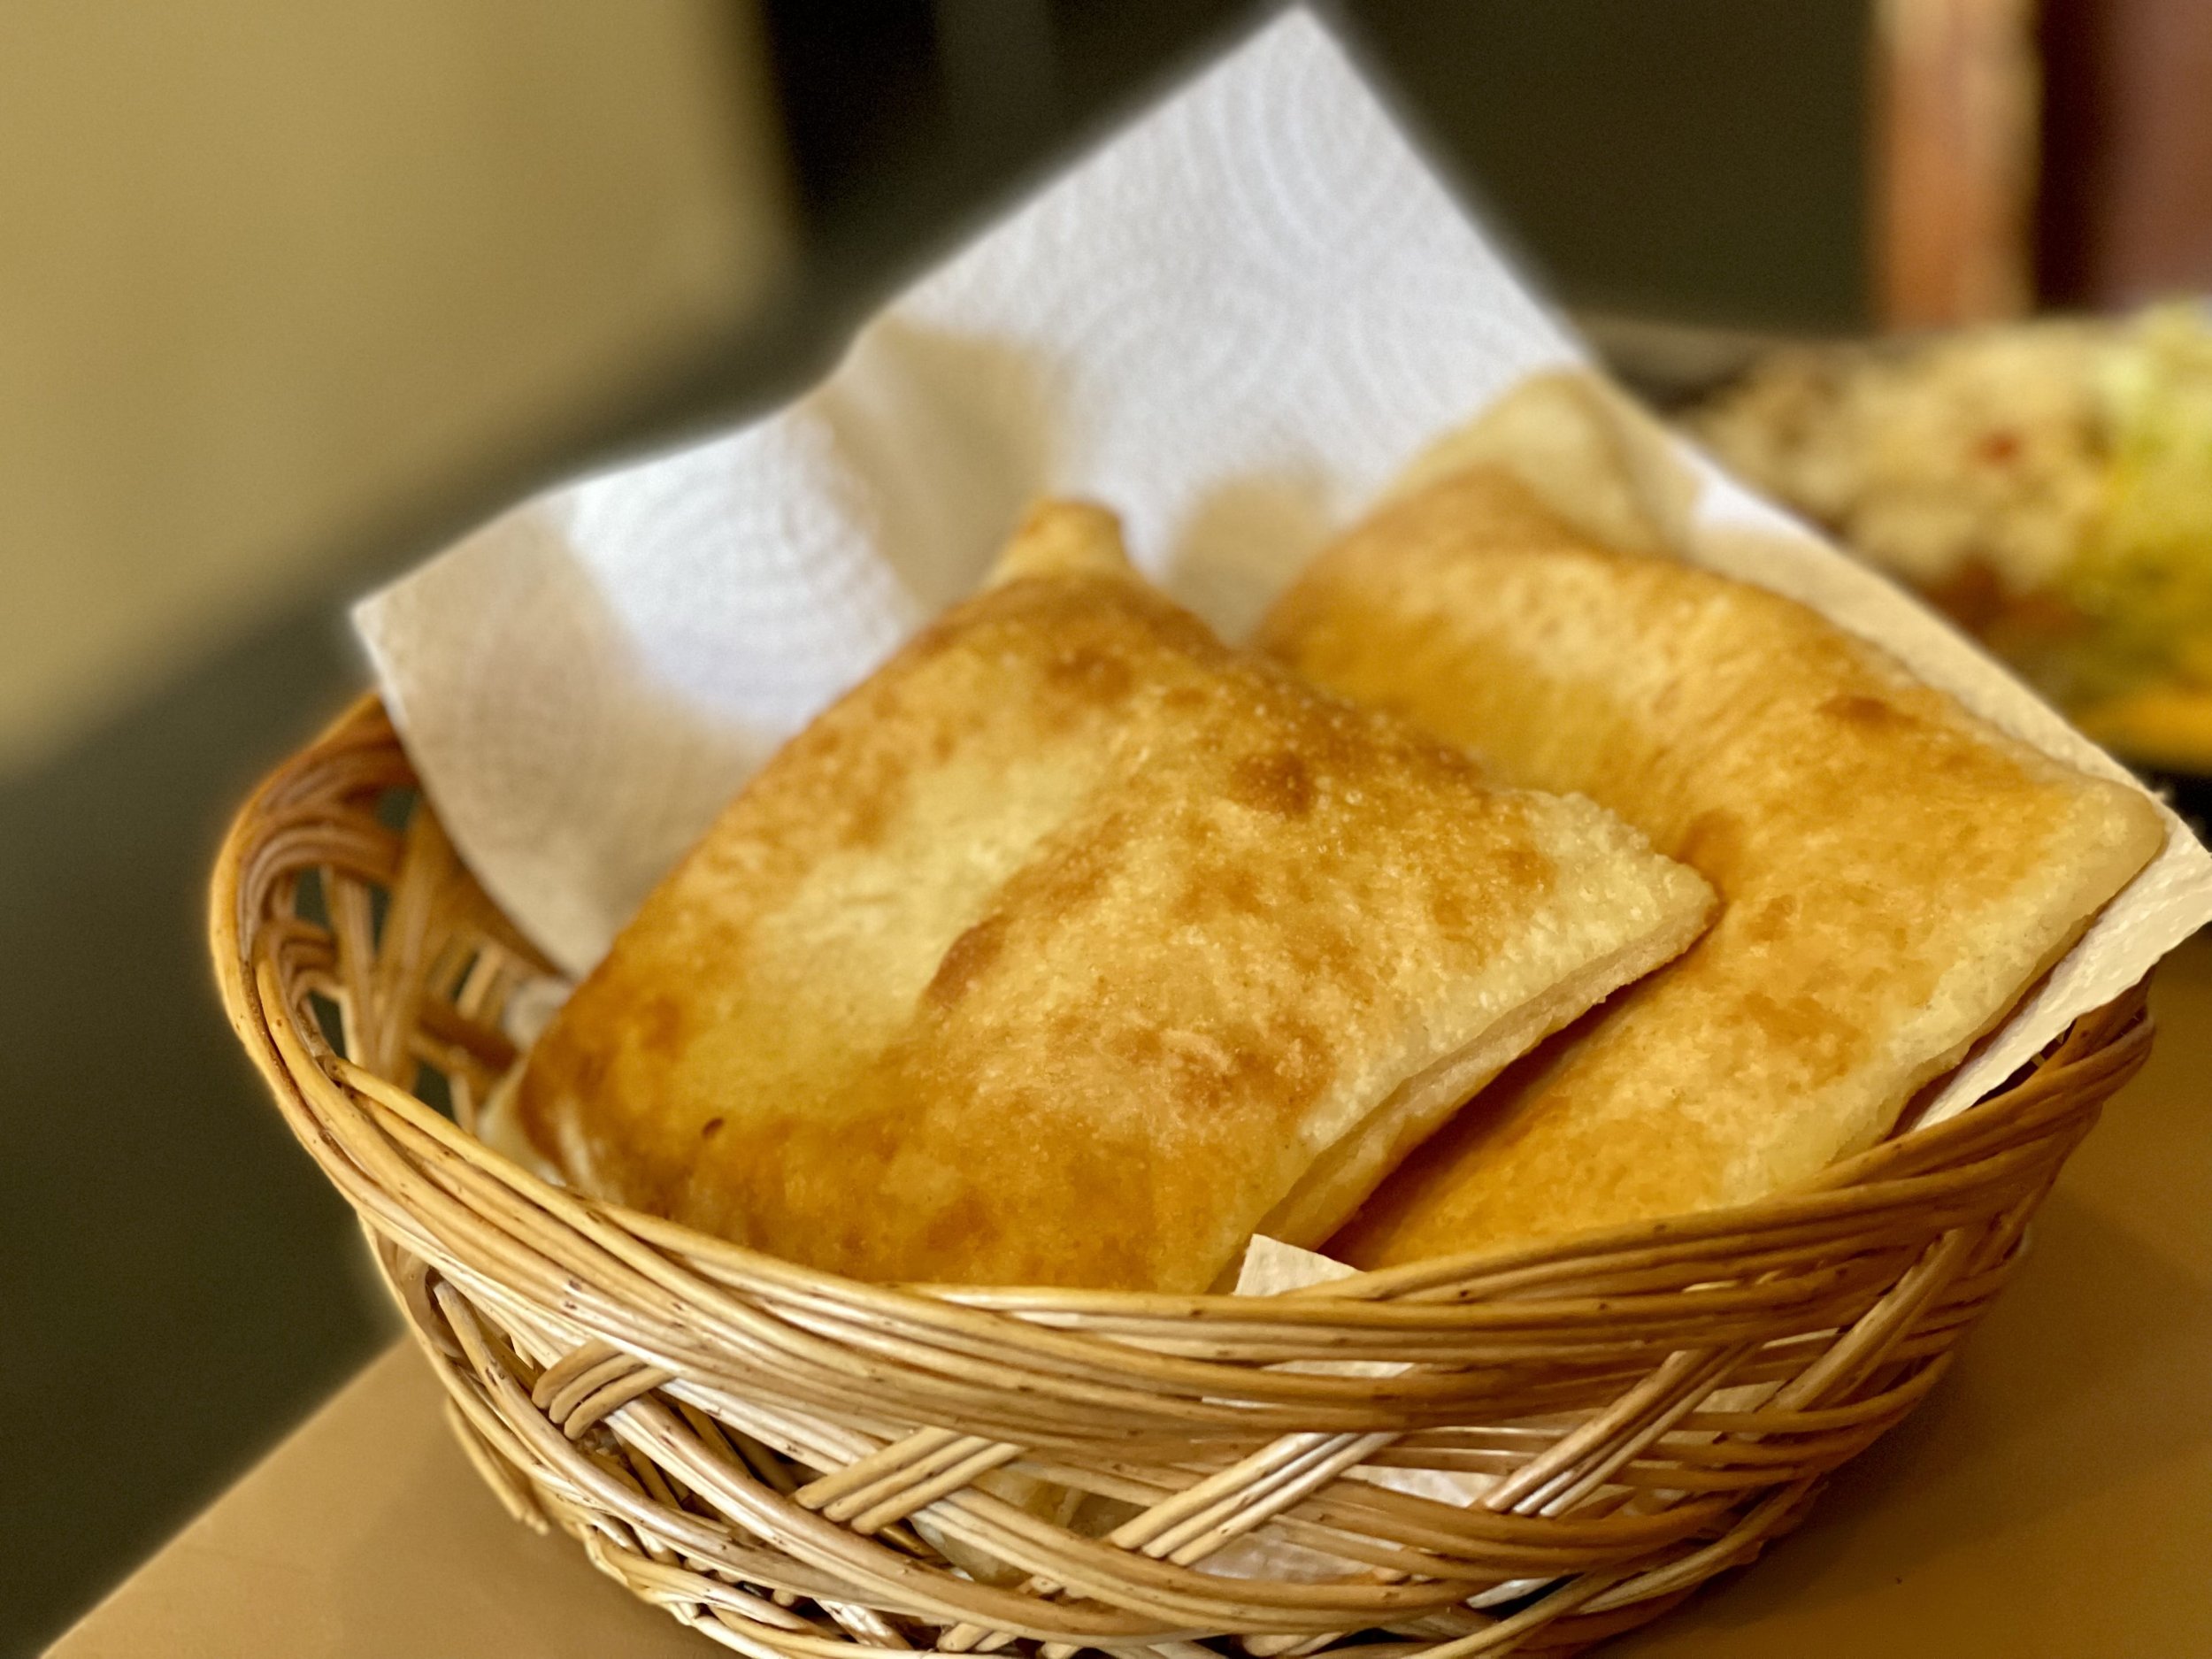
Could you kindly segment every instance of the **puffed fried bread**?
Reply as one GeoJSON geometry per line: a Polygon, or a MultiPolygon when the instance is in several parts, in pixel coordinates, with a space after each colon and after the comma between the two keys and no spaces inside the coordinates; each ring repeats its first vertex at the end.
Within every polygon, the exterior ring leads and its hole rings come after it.
{"type": "Polygon", "coordinates": [[[1750,1201],[1793,1185],[1887,1133],[1910,1099],[1993,1027],[2163,843],[2160,818],[2140,794],[2064,765],[1998,731],[1866,642],[1789,599],[1663,557],[1609,550],[1559,517],[1513,474],[1488,464],[1466,468],[1388,505],[1315,559],[1264,621],[1259,643],[1313,682],[1463,746],[1503,782],[1588,795],[1707,876],[1724,899],[1720,918],[1697,944],[1492,1089],[1405,1164],[1329,1248],[1371,1268],[1750,1201]]]}
{"type": "Polygon", "coordinates": [[[1231,1272],[1254,1230],[1317,1245],[1405,1153],[1509,1060],[1688,943],[1710,910],[1707,884],[1595,804],[1491,785],[1457,749],[1312,690],[1273,663],[1226,647],[1134,574],[1107,513],[1059,503],[1032,517],[985,591],[948,613],[779,752],[656,891],[533,1050],[517,1098],[531,1141],[580,1188],[802,1263],[866,1279],[1203,1290],[1231,1272]]]}

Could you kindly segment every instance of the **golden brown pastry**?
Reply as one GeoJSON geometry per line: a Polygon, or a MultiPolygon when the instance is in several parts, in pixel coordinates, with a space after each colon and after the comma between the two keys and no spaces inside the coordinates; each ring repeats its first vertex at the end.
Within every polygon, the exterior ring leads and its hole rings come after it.
{"type": "Polygon", "coordinates": [[[2078,772],[2004,735],[1872,648],[1797,603],[1663,557],[1607,551],[1563,522],[1505,471],[1476,465],[1385,509],[1314,561],[1263,624],[1261,643],[1317,683],[1465,746],[1502,781],[1592,796],[1708,877],[1723,896],[1723,914],[1699,944],[1509,1075],[1406,1164],[1329,1248],[1368,1268],[1751,1200],[1792,1185],[1886,1133],[1918,1088],[1957,1064],[2162,844],[2162,820],[2139,793],[2078,772]]]}
{"type": "Polygon", "coordinates": [[[1233,1268],[1255,1228],[1317,1244],[1409,1148],[1502,1065],[1617,987],[1678,952],[1704,923],[1710,889],[1591,803],[1488,787],[1458,750],[1310,690],[1272,663],[1227,649],[1131,572],[1110,515],[1066,503],[1033,516],[984,594],[955,609],[782,749],[651,897],[536,1047],[518,1095],[529,1137],[581,1187],[801,1262],[872,1279],[1204,1289],[1233,1268]]]}

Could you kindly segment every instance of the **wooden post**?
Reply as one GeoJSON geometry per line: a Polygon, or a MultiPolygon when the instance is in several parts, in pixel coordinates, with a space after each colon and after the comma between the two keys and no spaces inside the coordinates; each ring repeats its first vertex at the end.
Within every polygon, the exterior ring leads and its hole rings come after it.
{"type": "Polygon", "coordinates": [[[1878,317],[1891,329],[1934,327],[2000,319],[2024,313],[2033,295],[2031,249],[2037,151],[2038,83],[2032,0],[1878,0],[1875,9],[1874,210],[1871,214],[1878,317]]]}

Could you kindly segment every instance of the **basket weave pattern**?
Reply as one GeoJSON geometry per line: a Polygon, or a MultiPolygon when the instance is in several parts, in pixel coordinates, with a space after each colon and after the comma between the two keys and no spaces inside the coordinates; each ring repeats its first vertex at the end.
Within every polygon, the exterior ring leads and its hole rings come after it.
{"type": "Polygon", "coordinates": [[[445,1389],[454,1432],[517,1518],[573,1533],[599,1567],[726,1647],[763,1658],[848,1659],[854,1649],[1151,1653],[1485,1655],[1571,1649],[1650,1618],[1797,1522],[1825,1476],[1900,1419],[1939,1378],[1960,1336],[2008,1277],[2031,1215],[2107,1097],[2142,1064],[2150,1040],[2141,987],[2080,1023],[2038,1067],[1977,1110],[1837,1165],[1813,1188],[1740,1210],[1632,1227],[1503,1255],[1427,1263],[1269,1298],[865,1286],[798,1267],[543,1184],[465,1132],[518,1052],[501,1023],[508,999],[549,971],[459,865],[428,810],[392,810],[414,778],[387,718],[369,700],[276,773],[247,806],[226,846],[212,895],[213,945],[228,1010],[296,1136],[358,1211],[396,1299],[445,1389]],[[1471,1503],[1405,1491],[1407,1470],[1486,1480],[1471,1503]]]}

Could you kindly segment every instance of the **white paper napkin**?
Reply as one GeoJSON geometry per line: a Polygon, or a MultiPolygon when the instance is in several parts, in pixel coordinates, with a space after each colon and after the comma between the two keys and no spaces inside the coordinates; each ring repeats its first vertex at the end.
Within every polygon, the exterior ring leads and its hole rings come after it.
{"type": "MultiPolygon", "coordinates": [[[[1123,513],[1138,564],[1229,637],[1244,635],[1285,580],[1418,450],[1533,372],[1581,360],[1578,349],[1455,204],[1325,29],[1306,12],[1282,16],[887,307],[813,393],[731,435],[552,491],[503,517],[358,607],[355,619],[415,763],[463,856],[507,912],[572,972],[588,968],[648,890],[764,757],[935,611],[970,590],[1026,503],[1047,491],[1094,495],[1123,513]]],[[[1763,553],[1723,535],[1687,554],[1798,597],[1894,649],[1915,670],[2028,741],[2097,771],[2118,771],[2001,671],[1899,591],[1712,473],[1699,523],[1757,522],[1763,553]]],[[[2176,822],[2170,845],[1944,1100],[1945,1110],[1971,1102],[2083,1011],[2117,993],[2212,914],[2212,862],[2176,822]]]]}

